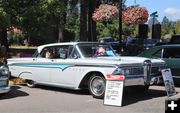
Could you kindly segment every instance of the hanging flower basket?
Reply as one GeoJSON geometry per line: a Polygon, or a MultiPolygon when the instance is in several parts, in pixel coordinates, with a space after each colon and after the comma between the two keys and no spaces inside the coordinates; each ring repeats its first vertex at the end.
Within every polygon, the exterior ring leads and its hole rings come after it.
{"type": "Polygon", "coordinates": [[[112,5],[105,4],[101,4],[95,11],[92,16],[92,19],[97,22],[110,21],[117,17],[118,17],[119,11],[117,7],[112,5]]]}
{"type": "Polygon", "coordinates": [[[135,6],[129,6],[131,7],[128,7],[124,10],[122,12],[122,21],[126,24],[143,24],[147,22],[148,18],[148,12],[146,8],[145,7],[135,6]]]}

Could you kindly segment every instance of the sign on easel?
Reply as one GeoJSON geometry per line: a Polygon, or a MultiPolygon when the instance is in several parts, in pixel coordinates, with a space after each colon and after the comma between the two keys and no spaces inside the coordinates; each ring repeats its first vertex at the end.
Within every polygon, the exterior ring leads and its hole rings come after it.
{"type": "Polygon", "coordinates": [[[122,106],[123,88],[124,86],[124,79],[125,79],[124,75],[115,75],[117,76],[111,75],[107,75],[106,86],[105,94],[104,99],[104,104],[106,105],[121,106],[122,106]]]}
{"type": "Polygon", "coordinates": [[[163,77],[164,83],[168,97],[171,96],[175,95],[176,93],[174,83],[172,76],[171,69],[169,68],[167,69],[165,69],[161,70],[163,77]]]}

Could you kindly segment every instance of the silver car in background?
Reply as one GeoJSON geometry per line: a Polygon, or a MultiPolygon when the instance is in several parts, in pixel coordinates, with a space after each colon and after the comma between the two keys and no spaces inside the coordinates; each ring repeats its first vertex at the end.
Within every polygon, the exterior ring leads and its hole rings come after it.
{"type": "Polygon", "coordinates": [[[6,93],[10,91],[9,81],[10,73],[8,66],[2,61],[2,63],[0,60],[0,95],[6,93]]]}

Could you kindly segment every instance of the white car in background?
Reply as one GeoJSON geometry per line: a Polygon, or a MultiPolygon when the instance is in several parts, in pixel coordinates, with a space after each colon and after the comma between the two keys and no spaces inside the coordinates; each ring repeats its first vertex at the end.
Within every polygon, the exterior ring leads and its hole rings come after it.
{"type": "Polygon", "coordinates": [[[65,88],[74,89],[76,90],[81,89],[88,88],[93,97],[98,98],[103,98],[104,94],[107,75],[113,75],[111,76],[121,75],[125,75],[125,86],[141,86],[146,90],[151,84],[158,83],[162,77],[160,71],[165,65],[165,62],[161,60],[144,58],[140,57],[126,57],[116,56],[113,50],[108,44],[91,42],[71,42],[69,43],[56,43],[43,45],[38,47],[36,52],[32,58],[14,58],[8,59],[8,65],[11,72],[11,76],[26,79],[28,87],[33,87],[37,84],[41,84],[65,88]],[[97,55],[97,50],[103,47],[106,53],[103,55],[97,55]],[[47,50],[51,51],[53,55],[49,58],[45,58],[47,50]]]}

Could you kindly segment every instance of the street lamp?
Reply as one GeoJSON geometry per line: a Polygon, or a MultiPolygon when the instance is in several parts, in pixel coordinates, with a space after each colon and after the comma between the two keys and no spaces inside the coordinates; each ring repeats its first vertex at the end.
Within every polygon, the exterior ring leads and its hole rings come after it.
{"type": "Polygon", "coordinates": [[[122,0],[119,0],[119,41],[121,47],[122,45],[122,0]]]}

